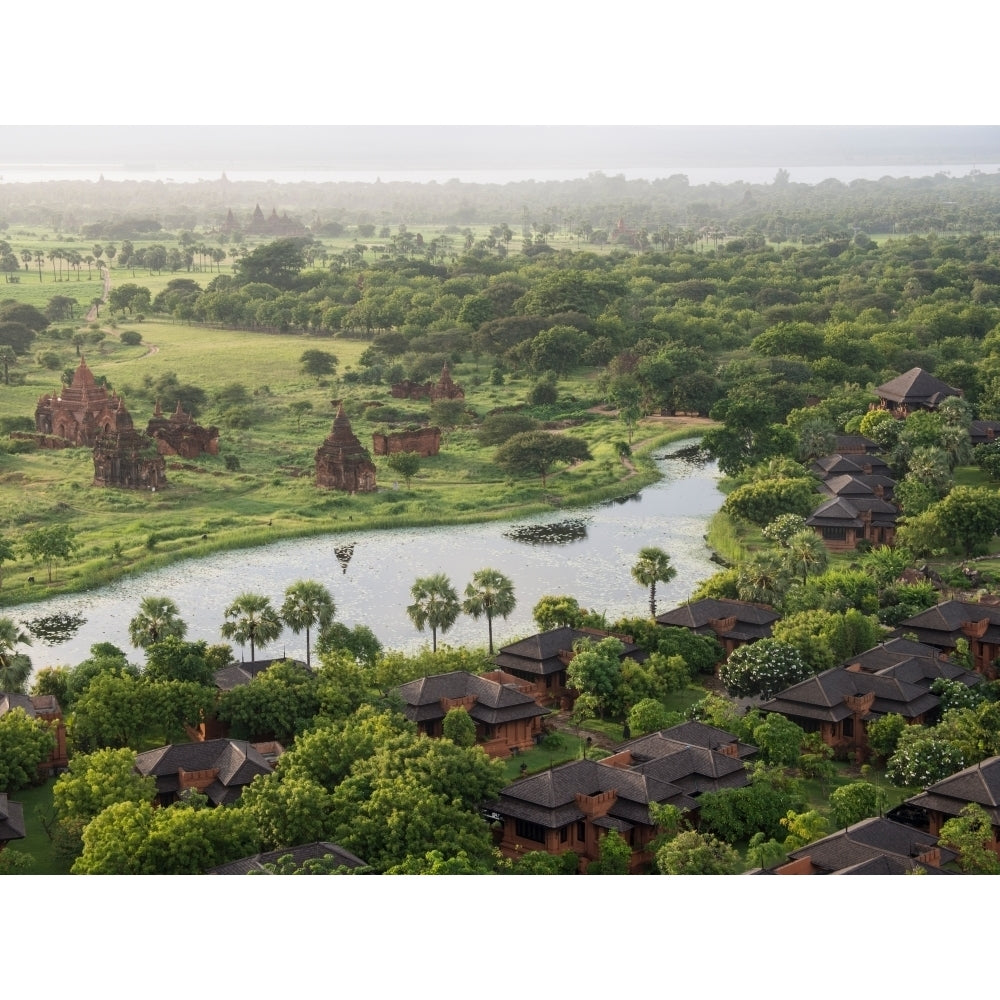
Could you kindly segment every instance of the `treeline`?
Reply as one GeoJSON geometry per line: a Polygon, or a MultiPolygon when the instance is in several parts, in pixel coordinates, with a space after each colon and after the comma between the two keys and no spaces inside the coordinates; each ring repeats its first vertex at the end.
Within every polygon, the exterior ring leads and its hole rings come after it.
{"type": "Polygon", "coordinates": [[[577,234],[582,239],[613,239],[623,228],[634,234],[718,227],[732,237],[756,232],[772,240],[801,240],[837,233],[903,234],[936,231],[998,231],[1000,175],[974,172],[964,177],[885,178],[844,183],[832,178],[815,185],[796,183],[788,171],[779,171],[772,183],[691,184],[683,173],[655,180],[627,180],[624,176],[593,173],[584,179],[500,184],[390,182],[386,183],[291,183],[216,180],[193,183],[134,181],[62,181],[4,184],[0,190],[0,228],[39,226],[106,239],[143,238],[159,230],[251,231],[256,207],[286,223],[306,227],[315,235],[334,235],[356,226],[417,225],[489,226],[506,219],[519,230],[577,234]]]}

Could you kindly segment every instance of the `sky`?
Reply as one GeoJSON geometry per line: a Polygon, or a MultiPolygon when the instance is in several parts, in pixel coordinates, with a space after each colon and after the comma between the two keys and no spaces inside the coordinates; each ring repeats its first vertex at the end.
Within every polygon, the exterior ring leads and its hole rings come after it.
{"type": "Polygon", "coordinates": [[[611,5],[522,0],[474,4],[464,0],[390,0],[360,4],[318,4],[311,0],[179,0],[163,5],[53,0],[46,4],[6,3],[3,17],[5,98],[0,123],[0,163],[10,145],[9,126],[109,125],[126,132],[135,125],[300,125],[322,121],[344,125],[584,125],[645,126],[990,124],[994,123],[990,7],[985,0],[961,0],[934,7],[893,0],[843,0],[835,5],[788,0],[723,0],[690,6],[656,0],[621,0],[611,5]]]}

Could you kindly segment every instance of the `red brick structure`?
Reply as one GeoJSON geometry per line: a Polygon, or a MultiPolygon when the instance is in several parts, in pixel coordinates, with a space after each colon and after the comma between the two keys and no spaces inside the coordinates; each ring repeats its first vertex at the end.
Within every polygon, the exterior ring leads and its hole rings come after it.
{"type": "Polygon", "coordinates": [[[86,364],[83,357],[69,386],[63,386],[58,395],[47,394],[40,397],[36,406],[35,421],[36,430],[39,434],[53,435],[68,442],[73,446],[92,447],[100,434],[109,432],[115,428],[117,415],[121,402],[116,394],[97,384],[93,374],[86,364]]]}
{"type": "Polygon", "coordinates": [[[132,419],[123,402],[119,400],[113,424],[99,435],[93,447],[93,457],[95,472],[93,484],[99,486],[133,489],[144,489],[155,490],[166,486],[165,461],[158,451],[154,440],[146,434],[135,429],[132,419]]]}
{"type": "Polygon", "coordinates": [[[367,451],[353,432],[348,418],[341,403],[330,434],[315,454],[316,484],[320,487],[353,493],[360,492],[374,492],[376,488],[376,468],[367,451]]]}
{"type": "Polygon", "coordinates": [[[391,394],[394,398],[417,399],[429,399],[433,401],[444,399],[464,399],[464,389],[452,380],[447,362],[442,369],[441,375],[437,383],[417,383],[407,380],[394,384],[391,388],[391,394]]]}
{"type": "Polygon", "coordinates": [[[398,431],[386,433],[373,433],[373,450],[375,455],[381,456],[404,452],[414,452],[425,458],[439,454],[441,439],[440,427],[433,426],[410,431],[398,431]]]}
{"type": "Polygon", "coordinates": [[[163,416],[159,401],[157,400],[153,416],[147,424],[146,433],[155,441],[158,452],[162,455],[178,455],[184,458],[191,459],[203,454],[215,455],[219,454],[219,429],[214,426],[206,428],[196,423],[189,413],[184,412],[178,400],[174,413],[168,418],[163,416]]]}

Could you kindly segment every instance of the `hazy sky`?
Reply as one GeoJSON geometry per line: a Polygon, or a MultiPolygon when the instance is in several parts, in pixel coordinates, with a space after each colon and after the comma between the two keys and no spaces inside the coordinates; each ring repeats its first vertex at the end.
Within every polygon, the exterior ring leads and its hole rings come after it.
{"type": "Polygon", "coordinates": [[[897,0],[846,0],[830,5],[796,0],[717,0],[694,6],[655,0],[591,4],[530,0],[472,3],[467,0],[386,0],[339,4],[300,0],[178,0],[163,4],[53,0],[42,5],[12,0],[3,12],[5,98],[0,120],[0,163],[6,125],[107,124],[127,129],[137,124],[362,124],[677,125],[954,125],[995,123],[992,3],[979,0],[928,6],[897,0]]]}

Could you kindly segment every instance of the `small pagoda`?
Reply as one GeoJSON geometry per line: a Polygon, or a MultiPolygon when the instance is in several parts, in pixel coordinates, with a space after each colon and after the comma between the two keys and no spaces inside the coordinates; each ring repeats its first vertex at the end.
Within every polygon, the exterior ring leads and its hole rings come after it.
{"type": "Polygon", "coordinates": [[[354,433],[341,401],[330,434],[315,452],[316,486],[352,493],[376,491],[376,468],[368,452],[354,433]]]}
{"type": "Polygon", "coordinates": [[[168,417],[164,417],[159,400],[156,401],[153,418],[147,424],[146,433],[155,440],[158,451],[163,455],[176,455],[190,459],[203,454],[219,455],[219,429],[214,426],[206,428],[198,424],[191,415],[184,411],[178,401],[174,412],[168,417]]]}
{"type": "Polygon", "coordinates": [[[99,435],[93,449],[93,457],[95,472],[93,484],[99,486],[128,489],[146,489],[154,491],[166,485],[165,460],[157,451],[156,442],[148,435],[136,429],[123,401],[119,399],[115,414],[114,426],[99,435]]]}

